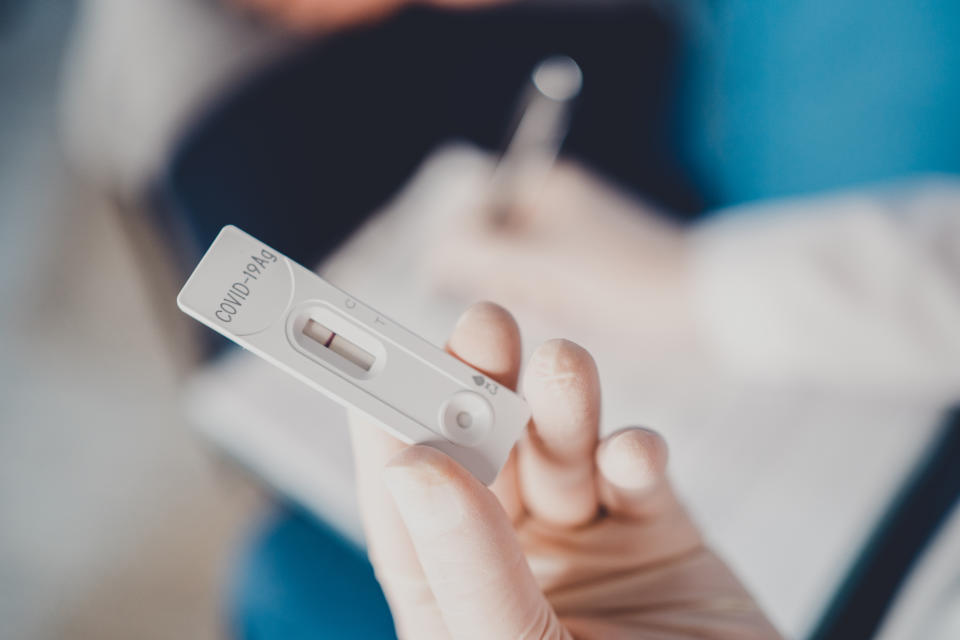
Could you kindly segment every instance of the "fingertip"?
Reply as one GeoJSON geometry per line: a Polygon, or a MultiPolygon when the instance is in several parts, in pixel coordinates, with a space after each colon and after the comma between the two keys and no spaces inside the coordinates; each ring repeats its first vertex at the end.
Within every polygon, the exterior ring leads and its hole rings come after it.
{"type": "Polygon", "coordinates": [[[472,304],[460,317],[454,329],[455,333],[463,327],[468,327],[472,325],[500,327],[504,330],[518,331],[516,322],[512,315],[503,307],[493,302],[484,300],[472,304]]]}
{"type": "Polygon", "coordinates": [[[592,447],[596,441],[600,407],[600,388],[598,372],[593,358],[587,350],[573,342],[563,339],[555,339],[546,342],[535,351],[524,374],[523,387],[525,395],[531,405],[538,434],[548,452],[560,459],[592,447]]]}
{"type": "Polygon", "coordinates": [[[452,462],[449,457],[434,448],[424,445],[412,445],[404,447],[388,460],[384,467],[384,473],[395,471],[439,475],[448,475],[451,471],[447,469],[447,464],[452,462]]]}
{"type": "Polygon", "coordinates": [[[619,489],[632,492],[644,491],[655,487],[665,475],[668,456],[667,442],[656,432],[645,428],[627,428],[609,436],[597,451],[597,462],[601,473],[605,480],[619,489]]]}
{"type": "Polygon", "coordinates": [[[511,387],[516,385],[521,358],[521,340],[519,328],[513,316],[501,306],[491,302],[484,301],[473,304],[461,315],[448,342],[448,350],[458,358],[487,374],[501,383],[511,387]]]}
{"type": "Polygon", "coordinates": [[[434,537],[452,531],[461,525],[467,511],[464,493],[473,490],[460,467],[444,454],[428,446],[417,445],[405,448],[391,459],[383,469],[384,481],[410,533],[416,537],[434,537]]]}
{"type": "MultiPolygon", "coordinates": [[[[465,470],[448,456],[442,452],[430,446],[424,445],[406,446],[386,462],[383,471],[385,478],[390,479],[401,477],[406,478],[405,484],[416,484],[424,486],[446,483],[463,482],[465,477],[469,477],[465,470]]],[[[388,482],[388,487],[392,488],[388,482]]]]}
{"type": "Polygon", "coordinates": [[[546,341],[533,353],[524,377],[525,389],[528,393],[543,394],[552,397],[567,397],[570,391],[599,391],[597,369],[594,359],[586,349],[569,340],[557,338],[546,341]]]}

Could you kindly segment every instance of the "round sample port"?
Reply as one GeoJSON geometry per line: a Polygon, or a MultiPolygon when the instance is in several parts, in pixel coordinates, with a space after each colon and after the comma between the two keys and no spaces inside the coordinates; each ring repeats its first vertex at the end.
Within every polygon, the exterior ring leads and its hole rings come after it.
{"type": "Polygon", "coordinates": [[[464,390],[456,393],[452,396],[441,406],[439,420],[442,433],[451,441],[465,446],[469,446],[479,443],[488,435],[493,423],[493,412],[490,403],[482,396],[476,392],[464,390]]]}

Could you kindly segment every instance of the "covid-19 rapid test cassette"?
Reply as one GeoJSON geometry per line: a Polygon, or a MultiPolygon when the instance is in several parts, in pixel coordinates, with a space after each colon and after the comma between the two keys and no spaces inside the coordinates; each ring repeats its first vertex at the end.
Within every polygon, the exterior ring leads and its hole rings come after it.
{"type": "Polygon", "coordinates": [[[427,444],[445,452],[487,485],[494,480],[528,421],[531,411],[518,395],[384,316],[236,227],[224,226],[178,295],[178,306],[186,313],[341,404],[366,415],[386,431],[406,443],[427,444]]]}

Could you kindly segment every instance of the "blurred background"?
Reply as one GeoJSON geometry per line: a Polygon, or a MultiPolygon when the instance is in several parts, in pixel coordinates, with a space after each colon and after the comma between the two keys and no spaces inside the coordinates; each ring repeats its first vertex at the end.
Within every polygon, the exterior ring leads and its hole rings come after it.
{"type": "Polygon", "coordinates": [[[489,297],[517,313],[528,351],[548,336],[572,336],[596,354],[605,386],[604,428],[643,423],[667,435],[675,483],[711,539],[789,637],[955,638],[960,634],[960,518],[956,513],[957,427],[947,413],[960,399],[960,9],[953,2],[799,2],[784,6],[738,0],[479,3],[464,10],[438,3],[221,0],[0,0],[0,450],[0,638],[252,638],[257,618],[278,608],[285,576],[270,560],[294,531],[325,525],[350,548],[361,545],[342,410],[211,335],[175,309],[176,291],[221,226],[234,223],[438,344],[469,301],[489,297]]]}

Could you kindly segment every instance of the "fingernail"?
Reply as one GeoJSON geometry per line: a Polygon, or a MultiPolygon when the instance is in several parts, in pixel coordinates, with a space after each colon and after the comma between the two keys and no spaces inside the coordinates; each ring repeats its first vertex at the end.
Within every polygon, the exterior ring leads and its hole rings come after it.
{"type": "Polygon", "coordinates": [[[391,463],[384,470],[385,482],[410,533],[418,537],[433,537],[447,533],[457,528],[463,520],[465,511],[448,475],[434,465],[418,460],[408,461],[398,464],[391,463]]]}

